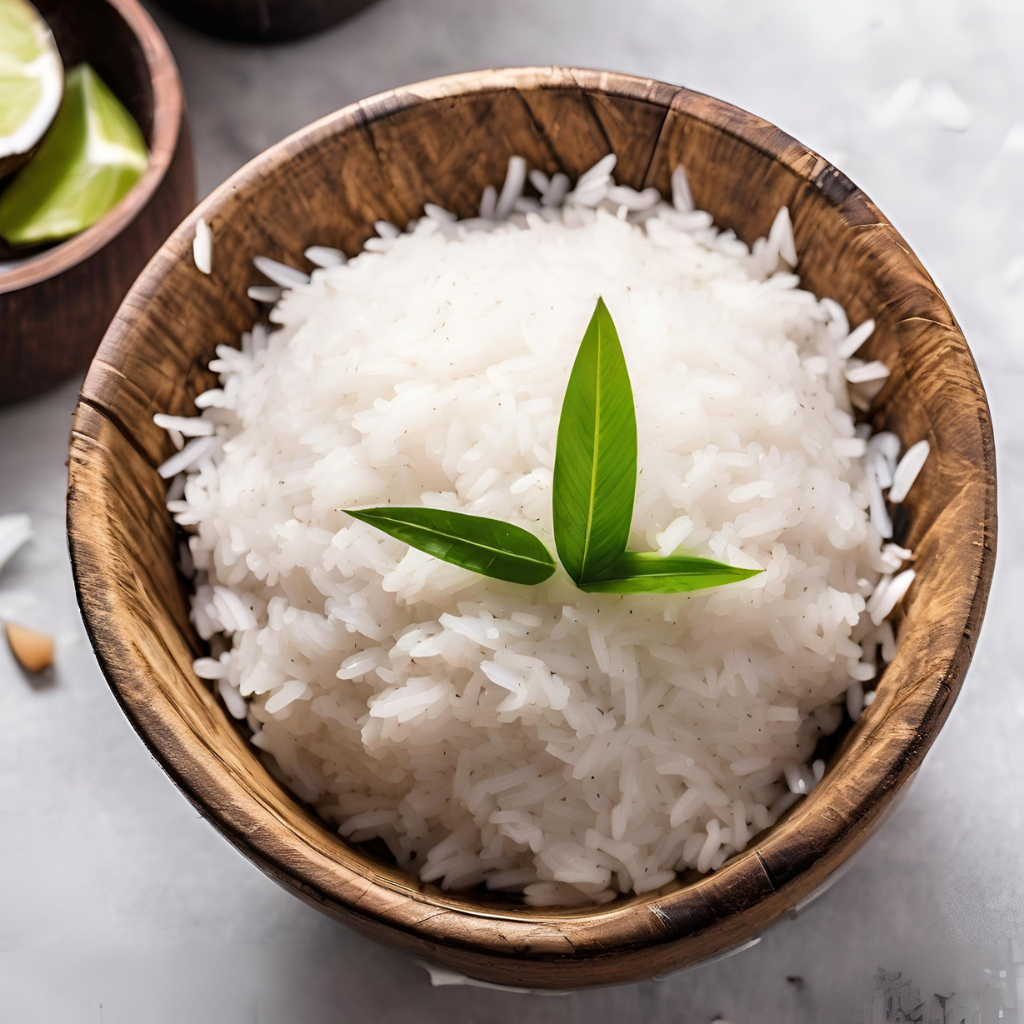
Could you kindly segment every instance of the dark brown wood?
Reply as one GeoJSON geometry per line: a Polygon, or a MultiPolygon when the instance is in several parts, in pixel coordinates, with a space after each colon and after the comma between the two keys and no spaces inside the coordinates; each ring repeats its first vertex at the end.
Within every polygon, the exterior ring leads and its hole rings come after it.
{"type": "Polygon", "coordinates": [[[147,261],[196,202],[195,177],[181,82],[167,44],[137,0],[37,0],[37,6],[50,24],[66,67],[88,60],[138,121],[150,150],[148,167],[130,194],[101,221],[68,241],[36,253],[23,264],[0,277],[0,403],[34,395],[87,366],[119,305],[147,261]]]}
{"type": "Polygon", "coordinates": [[[615,74],[547,68],[472,73],[396,90],[340,111],[279,144],[245,167],[201,205],[164,246],[128,295],[86,379],[72,437],[68,497],[69,540],[81,607],[98,656],[117,699],[154,755],[194,804],[249,858],[293,893],[364,933],[489,982],[557,989],[643,979],[690,965],[743,943],[823,886],[891,810],[946,718],[969,663],[983,614],[994,562],[996,523],[994,447],[986,398],[967,344],[943,298],[909,247],[870,200],[829,163],[773,126],[728,104],[673,86],[615,74]],[[464,216],[473,212],[483,186],[501,180],[509,154],[523,154],[534,166],[577,174],[611,149],[622,155],[619,174],[631,185],[668,188],[671,167],[686,165],[697,202],[747,241],[765,233],[782,202],[792,210],[805,285],[842,301],[856,321],[871,314],[879,323],[867,349],[893,370],[871,413],[909,444],[928,437],[933,452],[908,502],[918,576],[905,601],[900,650],[881,681],[877,697],[834,755],[821,786],[716,873],[590,910],[531,909],[439,892],[347,845],[275,783],[190,664],[199,644],[187,621],[187,597],[174,568],[175,528],[161,507],[164,487],[154,468],[172,449],[150,418],[156,410],[189,415],[194,396],[213,380],[205,367],[218,343],[233,344],[259,313],[244,293],[255,277],[250,260],[257,251],[298,264],[304,247],[317,242],[357,251],[380,216],[403,224],[431,199],[464,216]],[[210,222],[214,238],[213,275],[199,275],[188,256],[198,215],[210,222]]]}
{"type": "MultiPolygon", "coordinates": [[[[28,151],[10,154],[4,157],[0,157],[0,189],[6,184],[5,179],[13,174],[36,153],[46,132],[28,151]]],[[[0,238],[0,258],[6,258],[6,245],[0,238]]]]}
{"type": "Polygon", "coordinates": [[[370,5],[375,0],[158,0],[161,6],[185,22],[205,32],[235,40],[271,43],[294,39],[322,31],[370,5]]]}

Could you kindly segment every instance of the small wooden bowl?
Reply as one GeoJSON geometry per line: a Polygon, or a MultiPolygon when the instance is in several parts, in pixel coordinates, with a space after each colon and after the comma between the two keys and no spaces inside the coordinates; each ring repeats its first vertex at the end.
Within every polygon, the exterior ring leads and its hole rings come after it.
{"type": "Polygon", "coordinates": [[[0,275],[0,403],[37,394],[64,378],[85,369],[124,296],[150,257],[196,202],[196,186],[181,82],[167,43],[137,0],[34,0],[53,31],[66,68],[87,60],[138,121],[150,150],[149,163],[141,179],[118,206],[92,227],[64,242],[30,256],[19,266],[0,275]]]}
{"type": "Polygon", "coordinates": [[[183,21],[205,32],[233,40],[272,43],[299,38],[324,30],[368,6],[374,0],[157,0],[162,7],[183,21]]]}
{"type": "Polygon", "coordinates": [[[202,204],[163,247],[132,290],[105,338],[84,386],[71,444],[68,502],[69,541],[80,603],[100,662],[123,708],[156,758],[199,810],[264,871],[307,902],[372,936],[481,980],[520,986],[561,989],[646,979],[690,965],[742,944],[821,888],[878,825],[934,740],[961,685],[983,615],[993,567],[996,527],[994,441],[985,395],[965,339],[939,291],[906,243],[867,197],[828,162],[770,124],[720,101],[659,82],[607,73],[547,68],[470,73],[389,92],[321,119],[252,161],[202,204]],[[686,166],[696,202],[748,242],[766,233],[781,203],[791,209],[805,286],[843,302],[854,322],[877,318],[869,352],[893,369],[871,415],[909,442],[928,437],[933,451],[907,505],[918,576],[905,601],[899,652],[885,673],[873,702],[833,755],[823,782],[781,821],[713,875],[681,879],[663,890],[586,910],[529,909],[477,895],[444,893],[348,845],[274,781],[190,663],[202,648],[188,621],[187,590],[176,570],[177,533],[163,506],[165,486],[153,468],[173,451],[152,413],[192,414],[194,397],[214,382],[206,367],[218,342],[233,345],[259,314],[246,295],[257,252],[294,263],[314,241],[358,252],[379,217],[404,225],[429,200],[465,216],[474,212],[484,185],[501,181],[511,153],[546,171],[578,175],[611,149],[620,155],[616,175],[632,186],[668,189],[671,168],[686,166]],[[189,256],[196,217],[208,220],[214,235],[213,276],[198,274],[189,256]]]}

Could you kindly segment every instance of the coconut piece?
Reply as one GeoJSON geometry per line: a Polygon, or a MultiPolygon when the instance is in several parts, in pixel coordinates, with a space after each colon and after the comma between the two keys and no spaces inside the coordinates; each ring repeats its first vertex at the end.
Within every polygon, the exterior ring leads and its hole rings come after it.
{"type": "Polygon", "coordinates": [[[13,654],[21,666],[27,671],[35,673],[40,672],[52,665],[54,652],[54,641],[52,636],[13,622],[6,622],[5,627],[7,640],[13,654]]]}

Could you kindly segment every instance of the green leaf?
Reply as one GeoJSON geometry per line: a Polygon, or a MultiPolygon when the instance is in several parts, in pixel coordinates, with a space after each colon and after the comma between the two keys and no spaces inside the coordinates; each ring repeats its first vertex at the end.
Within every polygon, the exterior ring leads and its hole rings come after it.
{"type": "Polygon", "coordinates": [[[432,508],[387,506],[357,510],[346,510],[349,515],[435,557],[488,577],[526,585],[538,584],[549,578],[555,570],[555,562],[546,547],[537,537],[520,527],[487,518],[432,508]]]}
{"type": "Polygon", "coordinates": [[[578,585],[595,579],[625,551],[630,531],[637,476],[637,438],[633,396],[626,365],[613,320],[603,300],[599,299],[571,371],[559,422],[553,478],[553,520],[556,548],[564,568],[578,585]]]}
{"type": "Polygon", "coordinates": [[[741,581],[758,574],[764,570],[733,567],[715,560],[686,556],[661,556],[652,552],[624,552],[598,579],[579,584],[580,589],[593,593],[637,594],[647,593],[666,594],[699,590],[741,581]]]}

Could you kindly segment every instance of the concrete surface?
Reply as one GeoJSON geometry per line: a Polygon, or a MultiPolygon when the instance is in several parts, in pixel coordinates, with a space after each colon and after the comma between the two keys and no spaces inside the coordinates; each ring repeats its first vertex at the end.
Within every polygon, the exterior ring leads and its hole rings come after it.
{"type": "Polygon", "coordinates": [[[258,151],[321,114],[384,88],[459,70],[502,65],[558,63],[623,70],[688,85],[752,109],[825,154],[867,191],[903,232],[945,291],[973,347],[992,402],[1000,463],[1002,530],[996,580],[977,656],[957,706],[902,807],[833,890],[798,918],[780,923],[756,948],[667,981],[566,997],[532,997],[461,988],[431,989],[422,968],[335,925],[280,890],[239,857],[180,797],[135,737],[100,676],[80,625],[63,535],[66,440],[77,386],[69,384],[40,400],[0,411],[0,512],[29,511],[37,534],[0,581],[0,612],[59,634],[58,666],[51,679],[35,684],[18,672],[5,646],[0,649],[0,1019],[4,1024],[322,1022],[666,1022],[861,1021],[878,966],[951,980],[961,964],[1008,958],[1008,939],[1024,937],[1024,671],[1018,656],[1024,568],[1020,510],[1024,497],[1024,128],[1024,7],[1011,0],[884,0],[848,3],[656,0],[384,0],[355,19],[318,38],[266,50],[205,39],[156,11],[179,62],[190,104],[201,189],[206,192],[258,151]]]}

